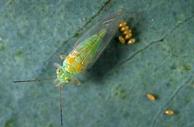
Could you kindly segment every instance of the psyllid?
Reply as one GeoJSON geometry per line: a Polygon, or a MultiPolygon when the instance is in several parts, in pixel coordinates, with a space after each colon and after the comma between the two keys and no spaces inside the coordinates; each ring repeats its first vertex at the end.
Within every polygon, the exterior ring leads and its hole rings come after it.
{"type": "MultiPolygon", "coordinates": [[[[55,80],[56,86],[60,88],[60,99],[62,95],[61,93],[62,89],[65,85],[72,83],[70,82],[79,81],[76,76],[82,73],[92,66],[99,57],[115,35],[118,30],[118,25],[122,18],[122,12],[121,14],[120,12],[113,15],[109,16],[105,18],[93,25],[75,42],[75,46],[73,48],[66,57],[64,54],[59,57],[62,59],[62,64],[55,64],[56,68],[56,78],[55,80]]],[[[61,120],[61,125],[63,125],[62,102],[62,98],[60,102],[61,120]]],[[[21,81],[14,81],[15,83],[22,82],[41,81],[39,80],[25,80],[21,81]]]]}

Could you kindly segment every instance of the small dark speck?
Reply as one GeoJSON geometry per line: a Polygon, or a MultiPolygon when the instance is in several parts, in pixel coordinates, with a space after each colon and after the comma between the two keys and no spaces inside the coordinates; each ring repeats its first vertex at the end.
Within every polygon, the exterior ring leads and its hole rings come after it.
{"type": "Polygon", "coordinates": [[[76,37],[77,37],[81,34],[78,32],[77,32],[73,35],[76,37]]]}
{"type": "Polygon", "coordinates": [[[54,127],[53,124],[49,124],[48,127],[54,127]]]}
{"type": "Polygon", "coordinates": [[[164,38],[160,39],[160,42],[163,42],[164,40],[164,38]]]}
{"type": "Polygon", "coordinates": [[[120,87],[117,87],[113,89],[113,92],[114,96],[115,96],[122,99],[123,100],[127,98],[127,91],[124,89],[120,87]]]}
{"type": "Polygon", "coordinates": [[[16,51],[16,54],[14,55],[18,56],[18,57],[23,55],[23,51],[21,50],[16,51]]]}
{"type": "Polygon", "coordinates": [[[9,0],[9,2],[8,0],[6,4],[9,5],[14,5],[16,2],[16,0],[9,0]]]}
{"type": "Polygon", "coordinates": [[[15,54],[15,59],[18,60],[22,59],[24,56],[24,54],[22,50],[17,50],[15,54]]]}
{"type": "Polygon", "coordinates": [[[169,67],[173,70],[177,69],[176,68],[176,65],[174,63],[173,65],[169,67]]]}
{"type": "Polygon", "coordinates": [[[171,85],[169,82],[165,85],[168,87],[171,85]]]}
{"type": "Polygon", "coordinates": [[[5,44],[1,42],[0,43],[0,51],[3,51],[5,48],[5,44]]]}

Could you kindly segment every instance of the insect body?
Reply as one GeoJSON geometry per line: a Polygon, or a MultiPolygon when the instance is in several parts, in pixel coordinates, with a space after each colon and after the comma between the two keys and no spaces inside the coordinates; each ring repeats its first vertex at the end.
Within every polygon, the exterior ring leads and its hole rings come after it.
{"type": "Polygon", "coordinates": [[[104,21],[99,23],[94,26],[84,35],[78,40],[78,44],[75,47],[64,59],[62,66],[58,65],[57,68],[56,72],[57,82],[58,86],[63,86],[71,81],[75,79],[76,75],[79,74],[84,71],[93,64],[105,48],[110,41],[111,39],[114,35],[117,29],[117,25],[119,20],[118,16],[116,16],[105,20],[104,21]]]}
{"type": "MultiPolygon", "coordinates": [[[[95,25],[90,28],[87,32],[82,35],[80,39],[76,42],[76,45],[72,51],[65,57],[63,57],[63,61],[64,60],[62,65],[57,64],[56,75],[56,82],[60,89],[60,110],[61,124],[63,127],[63,121],[62,98],[62,89],[64,85],[69,83],[71,81],[75,80],[77,75],[83,72],[88,68],[95,62],[102,52],[106,47],[108,45],[112,38],[115,34],[118,28],[117,26],[120,19],[121,14],[118,14],[111,16],[104,20],[99,22],[95,25]]],[[[39,80],[25,80],[21,81],[14,81],[14,83],[23,82],[41,81],[39,80]]]]}
{"type": "Polygon", "coordinates": [[[100,32],[92,36],[84,41],[83,44],[80,45],[71,52],[70,53],[65,59],[63,62],[63,65],[58,67],[56,71],[57,76],[57,80],[61,83],[67,83],[77,74],[85,70],[94,57],[96,56],[98,47],[99,47],[100,43],[105,35],[106,33],[106,29],[102,29],[100,32]]]}

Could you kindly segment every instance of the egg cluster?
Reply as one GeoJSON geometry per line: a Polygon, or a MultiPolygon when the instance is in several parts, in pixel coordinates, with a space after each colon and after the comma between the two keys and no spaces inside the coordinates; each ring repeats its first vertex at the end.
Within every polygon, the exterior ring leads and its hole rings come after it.
{"type": "Polygon", "coordinates": [[[133,37],[132,30],[133,29],[129,28],[128,24],[124,21],[120,21],[118,25],[119,31],[120,29],[121,34],[118,38],[120,42],[120,43],[125,44],[125,43],[130,44],[131,44],[135,43],[135,39],[133,37]]]}

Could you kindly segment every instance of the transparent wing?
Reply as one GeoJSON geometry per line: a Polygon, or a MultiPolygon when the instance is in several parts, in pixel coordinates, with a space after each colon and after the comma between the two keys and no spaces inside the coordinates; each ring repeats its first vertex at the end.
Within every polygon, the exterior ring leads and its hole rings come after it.
{"type": "Polygon", "coordinates": [[[87,64],[87,68],[90,68],[96,61],[99,57],[110,42],[113,37],[116,33],[118,29],[118,23],[121,19],[122,18],[122,14],[120,13],[115,13],[117,14],[110,15],[104,19],[100,21],[87,30],[77,41],[73,50],[80,49],[80,47],[84,47],[83,44],[84,46],[86,42],[85,40],[98,33],[103,29],[107,30],[104,36],[99,43],[99,45],[96,50],[96,53],[93,55],[91,55],[92,58],[90,60],[88,66],[87,64]]]}

